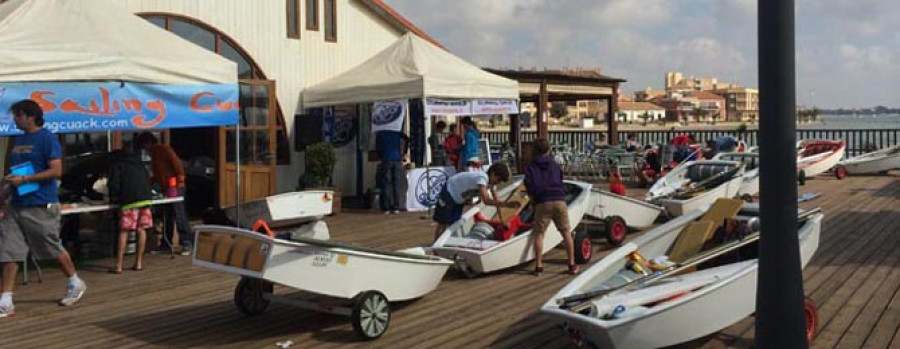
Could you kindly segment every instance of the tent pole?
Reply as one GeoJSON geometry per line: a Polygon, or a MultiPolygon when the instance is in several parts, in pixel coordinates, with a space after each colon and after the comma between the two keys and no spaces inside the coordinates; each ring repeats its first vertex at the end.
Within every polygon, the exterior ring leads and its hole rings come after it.
{"type": "MultiPolygon", "coordinates": [[[[430,170],[430,161],[428,161],[430,154],[425,154],[424,158],[426,159],[425,164],[426,188],[427,186],[426,202],[428,202],[426,214],[419,218],[427,219],[432,217],[432,205],[430,202],[430,197],[432,192],[430,170]]],[[[428,118],[426,121],[428,128],[422,128],[429,132],[424,132],[426,135],[426,150],[427,148],[431,154],[434,150],[430,148],[429,139],[431,135],[427,133],[433,133],[432,125],[431,124],[432,120],[430,118],[431,116],[425,113],[426,109],[425,98],[421,99],[423,113],[423,117],[428,118]]],[[[431,158],[432,162],[433,158],[431,158]]]]}
{"type": "Polygon", "coordinates": [[[236,190],[235,195],[235,206],[236,212],[235,217],[237,217],[238,224],[240,224],[241,210],[241,180],[241,157],[240,148],[241,144],[240,140],[241,138],[240,123],[240,119],[235,128],[236,130],[235,152],[236,166],[236,181],[235,186],[236,190]]]}

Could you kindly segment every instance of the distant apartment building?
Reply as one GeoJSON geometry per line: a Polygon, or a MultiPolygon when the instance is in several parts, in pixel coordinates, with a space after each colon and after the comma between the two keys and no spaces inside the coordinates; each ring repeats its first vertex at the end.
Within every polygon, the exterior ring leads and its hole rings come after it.
{"type": "Polygon", "coordinates": [[[713,92],[725,98],[726,107],[729,121],[733,121],[754,122],[758,120],[759,114],[759,90],[750,88],[738,87],[731,87],[733,88],[715,90],[713,92]]]}
{"type": "Polygon", "coordinates": [[[694,91],[705,91],[731,88],[737,85],[730,83],[719,83],[717,78],[705,77],[697,77],[691,76],[685,78],[681,72],[667,72],[665,76],[665,91],[679,91],[683,92],[694,91]]]}
{"type": "Polygon", "coordinates": [[[641,91],[635,91],[635,102],[646,102],[658,97],[666,95],[666,90],[655,90],[650,87],[648,87],[641,91]]]}
{"type": "Polygon", "coordinates": [[[711,122],[727,120],[727,115],[726,102],[725,98],[716,94],[705,91],[695,91],[691,92],[670,92],[663,96],[659,96],[651,100],[651,102],[665,108],[666,121],[679,122],[711,122]]]}
{"type": "Polygon", "coordinates": [[[639,123],[659,121],[665,119],[666,115],[666,108],[649,102],[621,102],[618,104],[617,121],[631,123],[639,123]]]}

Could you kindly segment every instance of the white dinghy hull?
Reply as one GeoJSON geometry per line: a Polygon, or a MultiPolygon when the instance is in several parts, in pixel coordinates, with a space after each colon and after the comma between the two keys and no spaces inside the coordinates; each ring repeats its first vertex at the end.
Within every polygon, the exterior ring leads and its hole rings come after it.
{"type": "MultiPolygon", "coordinates": [[[[672,288],[695,274],[706,273],[709,283],[696,290],[662,302],[649,308],[639,306],[627,309],[632,315],[609,319],[602,319],[595,315],[587,315],[560,308],[556,300],[596,289],[597,285],[611,278],[625,267],[626,256],[637,250],[650,256],[654,253],[665,253],[665,247],[671,244],[680,229],[702,215],[704,210],[690,212],[653,230],[616,250],[574,279],[542,306],[541,311],[546,314],[575,340],[581,346],[587,348],[656,348],[674,345],[715,333],[752,314],[755,308],[758,260],[752,259],[694,272],[681,276],[672,276],[672,288]]],[[[822,214],[813,214],[798,231],[801,253],[801,264],[805,267],[818,247],[822,214]]]]}
{"type": "Polygon", "coordinates": [[[274,238],[244,229],[221,226],[200,225],[195,228],[197,247],[194,252],[193,265],[215,270],[260,279],[314,293],[334,297],[350,299],[366,291],[375,290],[381,292],[390,301],[402,301],[421,297],[435,289],[452,262],[442,258],[425,255],[421,248],[394,252],[380,251],[310,239],[291,241],[274,238]]]}
{"type": "Polygon", "coordinates": [[[848,174],[875,174],[897,169],[900,169],[900,145],[865,154],[839,162],[838,165],[844,168],[848,174]]]}
{"type": "Polygon", "coordinates": [[[805,178],[813,177],[826,172],[835,167],[845,155],[846,145],[844,142],[810,140],[801,142],[800,147],[802,148],[801,153],[805,153],[807,148],[820,144],[832,145],[836,148],[829,152],[813,154],[809,156],[801,154],[798,158],[798,170],[805,174],[805,178]]]}
{"type": "MultiPolygon", "coordinates": [[[[680,216],[687,212],[695,210],[712,203],[719,198],[731,198],[737,196],[743,184],[743,163],[736,161],[714,160],[701,160],[686,163],[680,166],[661,179],[648,191],[647,200],[662,205],[670,216],[680,216]],[[716,172],[724,168],[742,167],[730,177],[724,177],[724,182],[713,188],[709,189],[687,198],[682,199],[672,196],[678,192],[685,183],[692,183],[711,178],[710,174],[715,176],[715,172],[703,171],[704,167],[716,172]],[[700,172],[708,174],[706,178],[690,178],[700,172]]],[[[717,172],[722,176],[724,172],[717,172]]]]}
{"type": "MultiPolygon", "coordinates": [[[[482,274],[508,268],[532,261],[535,257],[533,250],[532,236],[530,230],[512,237],[507,241],[484,240],[464,237],[465,232],[469,232],[474,224],[474,216],[481,211],[487,216],[493,216],[495,208],[479,204],[464,213],[461,220],[450,226],[433,245],[431,249],[435,255],[456,261],[457,266],[461,268],[466,274],[482,274]]],[[[592,185],[587,183],[574,181],[563,181],[567,185],[578,189],[579,193],[568,205],[568,211],[570,226],[574,229],[581,221],[589,204],[592,185]]],[[[550,224],[543,237],[543,250],[545,254],[562,242],[562,237],[554,224],[550,224]]],[[[503,199],[507,198],[520,184],[521,180],[511,183],[497,194],[503,199]]]]}

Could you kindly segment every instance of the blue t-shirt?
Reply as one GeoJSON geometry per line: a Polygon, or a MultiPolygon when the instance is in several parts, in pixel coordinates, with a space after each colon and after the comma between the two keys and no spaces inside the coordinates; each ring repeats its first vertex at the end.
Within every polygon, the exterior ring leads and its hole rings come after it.
{"type": "Polygon", "coordinates": [[[465,133],[464,143],[463,148],[461,152],[461,159],[463,163],[468,162],[472,158],[478,156],[478,144],[480,137],[480,132],[474,129],[467,129],[465,133]]]}
{"type": "Polygon", "coordinates": [[[380,161],[401,161],[401,145],[402,147],[401,138],[401,133],[394,131],[380,131],[376,133],[376,149],[379,155],[380,161]]]}
{"type": "MultiPolygon", "coordinates": [[[[38,131],[22,135],[15,138],[12,144],[12,149],[10,153],[10,165],[14,166],[28,162],[32,163],[35,173],[39,173],[48,169],[50,160],[61,158],[61,146],[56,136],[45,128],[38,131]]],[[[11,203],[18,206],[41,205],[59,202],[57,179],[52,179],[39,182],[39,190],[19,197],[17,190],[12,189],[11,203]]]]}

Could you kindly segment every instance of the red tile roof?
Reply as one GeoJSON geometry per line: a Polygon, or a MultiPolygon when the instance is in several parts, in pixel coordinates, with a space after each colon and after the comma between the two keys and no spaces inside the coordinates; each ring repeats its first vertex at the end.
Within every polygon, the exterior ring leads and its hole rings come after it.
{"type": "Polygon", "coordinates": [[[705,91],[698,91],[690,94],[690,97],[694,97],[694,98],[706,100],[713,99],[719,100],[725,98],[721,96],[711,92],[705,91]]]}
{"type": "Polygon", "coordinates": [[[430,42],[439,47],[445,48],[423,30],[416,26],[411,22],[381,0],[359,0],[364,4],[368,6],[374,12],[389,22],[402,31],[408,31],[413,33],[430,42]]]}

